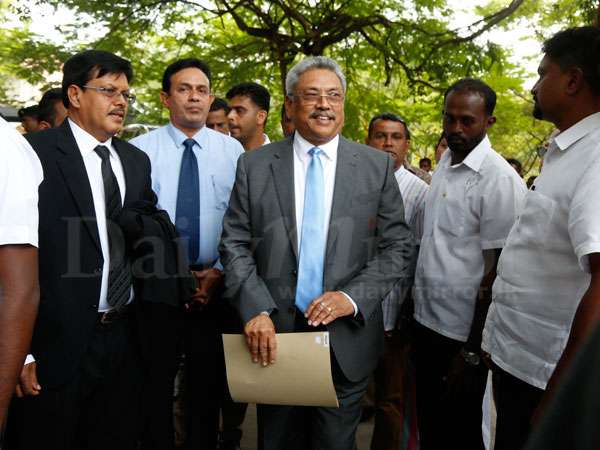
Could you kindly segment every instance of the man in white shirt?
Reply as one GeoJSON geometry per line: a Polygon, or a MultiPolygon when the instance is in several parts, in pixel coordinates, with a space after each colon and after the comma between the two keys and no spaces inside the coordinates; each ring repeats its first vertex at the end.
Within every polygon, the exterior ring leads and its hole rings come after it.
{"type": "Polygon", "coordinates": [[[0,138],[3,144],[0,154],[0,436],[2,432],[6,409],[11,398],[29,346],[39,299],[38,274],[38,187],[44,177],[39,160],[25,139],[1,117],[0,119],[0,138]]]}
{"type": "Polygon", "coordinates": [[[226,96],[230,110],[227,115],[230,135],[239,141],[246,151],[250,151],[270,143],[268,136],[264,133],[270,106],[270,93],[266,88],[254,82],[244,82],[233,87],[227,92],[226,96]]]}
{"type": "Polygon", "coordinates": [[[496,93],[480,80],[465,78],[451,85],[445,93],[443,128],[451,151],[445,152],[434,173],[432,183],[426,197],[424,228],[416,270],[414,287],[416,330],[417,399],[422,450],[448,448],[483,449],[481,408],[487,372],[480,359],[481,335],[491,295],[491,287],[495,274],[498,257],[518,213],[526,189],[524,183],[503,157],[493,151],[486,132],[496,121],[493,113],[496,101],[496,93]]]}
{"type": "Polygon", "coordinates": [[[551,141],[544,159],[543,171],[527,194],[524,207],[509,236],[498,267],[498,276],[493,287],[493,298],[483,334],[483,349],[491,355],[497,414],[495,450],[519,450],[525,444],[533,412],[552,395],[558,381],[598,321],[600,314],[600,195],[600,78],[596,69],[600,63],[600,30],[593,26],[564,30],[544,43],[545,54],[538,68],[539,79],[532,90],[535,102],[534,117],[552,122],[560,132],[551,141]]]}
{"type": "MultiPolygon", "coordinates": [[[[371,446],[372,450],[399,449],[404,441],[408,443],[410,427],[404,427],[410,420],[411,414],[404,411],[411,411],[414,404],[414,397],[405,394],[412,391],[414,375],[410,361],[410,341],[406,324],[400,327],[400,310],[402,306],[402,317],[413,315],[412,298],[407,298],[413,279],[411,274],[405,279],[400,281],[383,301],[385,339],[384,352],[374,373],[375,406],[376,410],[375,423],[371,446]]],[[[371,118],[366,144],[390,154],[394,160],[394,174],[402,196],[406,222],[410,226],[417,246],[421,238],[424,200],[429,185],[404,167],[410,144],[410,131],[405,121],[396,114],[384,113],[371,118]]]]}

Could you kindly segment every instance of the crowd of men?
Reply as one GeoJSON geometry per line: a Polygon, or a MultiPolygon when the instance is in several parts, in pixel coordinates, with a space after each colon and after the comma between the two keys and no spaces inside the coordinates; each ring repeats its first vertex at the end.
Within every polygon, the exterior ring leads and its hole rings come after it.
{"type": "Polygon", "coordinates": [[[543,170],[529,190],[522,180],[518,161],[508,161],[496,152],[486,133],[495,123],[496,92],[480,79],[465,78],[452,83],[444,93],[443,134],[439,139],[434,173],[427,157],[415,169],[408,161],[411,136],[408,123],[395,113],[377,113],[369,123],[365,146],[342,137],[347,80],[335,60],[319,56],[300,60],[287,74],[281,120],[285,139],[271,143],[264,130],[271,104],[268,89],[249,81],[231,87],[223,101],[212,96],[210,67],[198,58],[180,59],[165,67],[159,99],[170,114],[168,124],[126,142],[118,137],[134,97],[130,89],[133,76],[130,62],[106,51],[90,50],[74,55],[64,63],[62,88],[46,93],[36,110],[22,110],[26,140],[2,120],[0,168],[0,428],[6,428],[3,450],[174,449],[173,390],[180,361],[184,357],[185,449],[238,449],[247,405],[234,402],[227,389],[221,333],[244,333],[251,360],[266,367],[277,362],[277,333],[329,331],[331,348],[331,369],[339,407],[257,405],[258,449],[356,450],[356,431],[368,396],[376,409],[371,449],[496,449],[599,448],[593,413],[599,408],[597,394],[583,400],[583,392],[595,392],[595,339],[581,352],[600,319],[600,146],[600,28],[583,27],[564,30],[545,42],[534,89],[534,117],[552,122],[558,130],[545,153],[543,170]],[[491,440],[481,433],[490,405],[497,411],[491,440]],[[590,416],[582,423],[573,419],[580,409],[590,416]]]}

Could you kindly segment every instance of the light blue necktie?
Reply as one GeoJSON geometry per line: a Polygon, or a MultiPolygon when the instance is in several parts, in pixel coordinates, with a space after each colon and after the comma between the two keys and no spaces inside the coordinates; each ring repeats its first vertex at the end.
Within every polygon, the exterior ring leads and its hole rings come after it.
{"type": "Polygon", "coordinates": [[[187,139],[183,142],[184,146],[184,150],[181,163],[178,190],[176,205],[176,218],[175,225],[182,238],[187,244],[189,263],[193,264],[197,262],[199,254],[200,214],[199,181],[199,175],[197,159],[193,152],[193,147],[196,142],[192,139],[187,139]]]}
{"type": "Polygon", "coordinates": [[[319,156],[323,151],[316,147],[309,151],[311,157],[306,176],[304,200],[304,205],[299,256],[298,278],[295,303],[300,310],[304,312],[312,301],[323,293],[323,273],[326,242],[325,238],[326,234],[324,227],[325,208],[324,203],[324,176],[322,163],[319,156]]]}

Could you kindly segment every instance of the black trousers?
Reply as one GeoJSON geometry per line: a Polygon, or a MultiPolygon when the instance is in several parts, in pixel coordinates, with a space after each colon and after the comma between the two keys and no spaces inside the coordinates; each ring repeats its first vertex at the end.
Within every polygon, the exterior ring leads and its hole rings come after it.
{"type": "Polygon", "coordinates": [[[222,402],[225,379],[225,370],[221,332],[221,298],[216,298],[204,309],[187,312],[184,319],[184,346],[186,374],[185,378],[186,414],[186,450],[214,450],[217,446],[218,438],[220,409],[222,402]]]}
{"type": "Polygon", "coordinates": [[[143,422],[141,440],[141,450],[174,450],[174,443],[173,398],[174,388],[174,381],[177,371],[181,353],[181,339],[183,335],[183,312],[180,308],[161,303],[141,302],[138,306],[136,312],[144,373],[143,380],[143,422]]]}
{"type": "Polygon", "coordinates": [[[450,391],[446,379],[452,363],[462,348],[463,343],[443,336],[415,322],[415,351],[417,410],[420,441],[422,450],[460,449],[465,450],[483,450],[482,425],[482,406],[487,376],[487,369],[483,363],[475,367],[468,367],[460,391],[450,391]]]}
{"type": "Polygon", "coordinates": [[[531,430],[531,419],[542,398],[544,391],[517,378],[495,365],[492,376],[493,390],[497,415],[495,441],[494,450],[520,450],[525,446],[531,430]]]}
{"type": "Polygon", "coordinates": [[[139,431],[141,380],[141,368],[135,319],[132,315],[106,325],[97,323],[88,349],[75,376],[68,384],[55,388],[45,387],[41,381],[42,389],[38,396],[18,399],[13,406],[9,432],[10,445],[6,450],[137,450],[139,431]]]}
{"type": "MultiPolygon", "coordinates": [[[[356,382],[347,379],[340,368],[332,351],[331,355],[333,380],[340,408],[292,406],[257,405],[258,423],[258,450],[356,450],[356,432],[360,419],[362,408],[362,399],[365,395],[368,384],[368,377],[356,382]]],[[[306,320],[301,312],[297,312],[295,331],[317,331],[319,328],[308,327],[306,320]]]]}
{"type": "MultiPolygon", "coordinates": [[[[242,436],[242,427],[245,417],[248,405],[247,403],[243,403],[233,402],[225,379],[221,414],[222,420],[222,426],[220,436],[221,445],[225,448],[233,448],[239,446],[242,436]]],[[[244,326],[236,310],[230,304],[223,304],[221,310],[223,333],[242,334],[244,326]]]]}

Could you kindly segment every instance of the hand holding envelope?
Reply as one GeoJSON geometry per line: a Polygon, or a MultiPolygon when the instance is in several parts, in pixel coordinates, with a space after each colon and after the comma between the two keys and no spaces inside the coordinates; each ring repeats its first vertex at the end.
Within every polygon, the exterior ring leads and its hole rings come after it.
{"type": "Polygon", "coordinates": [[[274,364],[276,359],[277,343],[274,324],[268,314],[260,314],[252,319],[245,325],[244,330],[247,345],[254,363],[260,362],[264,367],[270,364],[274,364]]]}
{"type": "MultiPolygon", "coordinates": [[[[266,341],[257,339],[257,350],[250,358],[248,350],[250,346],[243,335],[223,334],[223,340],[229,389],[232,397],[237,402],[266,404],[339,407],[333,382],[331,370],[329,332],[293,333],[277,333],[276,342],[274,328],[271,342],[271,335],[266,341]],[[271,353],[269,349],[276,349],[277,364],[273,364],[275,353],[271,353]],[[253,363],[255,359],[267,365],[253,363]],[[275,347],[268,346],[275,343],[275,347]]],[[[255,323],[255,330],[268,330],[268,321],[261,320],[255,323]]],[[[264,316],[270,323],[270,317],[264,316]]],[[[262,336],[269,336],[265,332],[262,336]]]]}

